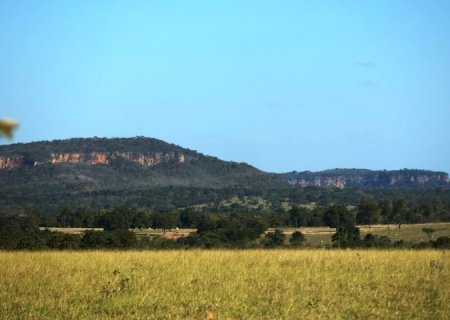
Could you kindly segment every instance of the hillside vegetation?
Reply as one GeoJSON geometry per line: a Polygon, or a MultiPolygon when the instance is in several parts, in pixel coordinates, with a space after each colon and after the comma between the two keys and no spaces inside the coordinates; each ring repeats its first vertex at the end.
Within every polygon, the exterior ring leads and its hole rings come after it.
{"type": "Polygon", "coordinates": [[[228,162],[152,138],[137,137],[133,138],[79,138],[0,146],[0,212],[26,214],[35,210],[51,212],[61,207],[92,209],[123,207],[162,210],[187,207],[195,207],[205,211],[241,212],[246,211],[278,211],[293,205],[312,203],[323,205],[334,203],[354,205],[366,198],[386,199],[390,200],[403,199],[413,206],[426,202],[431,205],[450,206],[450,190],[445,182],[448,177],[445,173],[420,170],[380,171],[348,169],[329,170],[317,173],[310,172],[282,174],[266,173],[244,163],[228,162]],[[383,184],[390,181],[394,183],[389,189],[383,184]]]}
{"type": "Polygon", "coordinates": [[[289,188],[280,176],[263,172],[245,163],[227,162],[184,148],[155,139],[141,137],[108,139],[103,138],[59,140],[0,146],[0,207],[10,206],[31,207],[46,209],[62,206],[97,208],[121,206],[146,207],[167,207],[192,205],[213,200],[218,194],[227,193],[232,196],[235,192],[226,191],[234,188],[255,190],[255,192],[272,188],[280,189],[289,188]]]}

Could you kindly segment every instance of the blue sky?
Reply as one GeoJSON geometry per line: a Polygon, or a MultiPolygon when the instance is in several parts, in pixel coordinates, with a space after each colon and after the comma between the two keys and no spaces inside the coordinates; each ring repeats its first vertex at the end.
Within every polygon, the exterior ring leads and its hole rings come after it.
{"type": "Polygon", "coordinates": [[[0,116],[16,118],[20,123],[13,143],[81,137],[129,137],[142,135],[157,138],[227,160],[246,162],[266,171],[278,172],[346,168],[390,169],[415,168],[450,171],[450,1],[145,1],[40,1],[0,0],[0,116]]]}

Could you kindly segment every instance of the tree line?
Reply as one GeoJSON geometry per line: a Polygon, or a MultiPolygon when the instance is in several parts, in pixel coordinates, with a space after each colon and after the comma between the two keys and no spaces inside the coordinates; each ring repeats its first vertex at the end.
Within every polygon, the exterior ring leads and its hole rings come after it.
{"type": "MultiPolygon", "coordinates": [[[[53,215],[44,215],[37,213],[18,216],[0,216],[0,249],[79,249],[102,248],[116,249],[131,248],[212,248],[216,247],[237,248],[292,246],[302,245],[304,238],[300,231],[296,231],[287,242],[282,231],[265,232],[269,228],[298,228],[310,226],[329,226],[337,229],[332,238],[334,247],[383,247],[398,246],[402,243],[391,243],[389,238],[368,235],[362,240],[357,225],[370,226],[377,223],[396,224],[399,229],[402,224],[435,221],[449,221],[449,212],[426,204],[415,207],[408,206],[404,200],[390,201],[386,200],[364,199],[355,207],[338,204],[309,208],[302,206],[294,206],[289,211],[262,213],[205,213],[192,208],[155,212],[146,209],[120,208],[109,210],[104,209],[93,211],[80,209],[74,210],[67,207],[62,208],[53,215]],[[130,229],[145,229],[147,228],[166,230],[180,228],[191,228],[197,230],[188,236],[179,238],[175,241],[157,237],[136,236],[130,229]],[[103,231],[89,230],[80,235],[49,231],[46,227],[65,227],[102,228],[103,231]]],[[[429,246],[435,245],[430,242],[429,246]]]]}
{"type": "MultiPolygon", "coordinates": [[[[256,217],[266,225],[272,227],[305,227],[332,226],[336,224],[335,217],[330,215],[330,206],[316,206],[310,207],[299,205],[295,205],[289,210],[266,211],[260,212],[213,212],[198,210],[194,208],[176,209],[157,211],[146,209],[128,208],[102,209],[98,210],[80,209],[73,210],[67,207],[63,207],[52,213],[40,213],[35,210],[34,214],[42,227],[68,227],[113,229],[119,226],[126,228],[152,228],[157,229],[188,228],[196,228],[200,222],[212,217],[218,217],[251,216],[256,217]]],[[[387,200],[378,200],[371,198],[361,199],[357,206],[340,205],[346,210],[345,215],[352,218],[356,224],[370,226],[374,224],[397,224],[399,228],[406,223],[450,222],[450,208],[440,205],[434,205],[427,203],[422,203],[412,206],[402,199],[393,201],[387,200]]]]}

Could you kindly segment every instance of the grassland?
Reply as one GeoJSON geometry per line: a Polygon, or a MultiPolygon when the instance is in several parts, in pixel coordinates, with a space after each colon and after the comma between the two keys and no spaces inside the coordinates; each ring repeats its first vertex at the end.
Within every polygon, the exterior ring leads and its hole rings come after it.
{"type": "MultiPolygon", "coordinates": [[[[364,226],[359,226],[362,237],[370,233],[377,236],[387,236],[393,241],[397,241],[401,240],[412,243],[418,243],[435,239],[442,236],[450,237],[450,223],[428,223],[426,224],[403,224],[399,230],[398,225],[374,225],[370,227],[364,226]],[[422,230],[424,228],[430,228],[435,230],[430,239],[422,230]]],[[[336,232],[335,228],[323,227],[306,227],[297,229],[289,228],[284,228],[283,231],[288,237],[294,230],[300,230],[305,236],[306,241],[304,246],[313,247],[321,247],[331,245],[331,236],[336,232]]],[[[271,228],[268,232],[275,230],[271,228]]]]}
{"type": "Polygon", "coordinates": [[[140,252],[136,251],[48,252],[0,252],[0,319],[450,319],[450,274],[449,269],[450,251],[420,251],[398,250],[391,251],[335,250],[299,250],[193,251],[160,251],[140,252]]]}
{"type": "MultiPolygon", "coordinates": [[[[450,223],[430,223],[426,224],[403,224],[399,230],[398,225],[374,225],[370,227],[364,226],[359,226],[362,238],[369,233],[378,236],[387,236],[393,241],[401,240],[412,243],[418,243],[422,241],[427,241],[435,239],[442,236],[450,237],[450,223]],[[430,228],[435,230],[430,239],[422,230],[424,228],[430,228]]],[[[325,227],[305,227],[303,228],[284,228],[282,229],[286,236],[286,244],[288,244],[289,236],[296,230],[300,230],[305,236],[305,247],[325,247],[331,245],[331,237],[336,232],[335,228],[325,227]]],[[[175,239],[181,236],[187,236],[197,230],[195,229],[163,230],[159,229],[133,229],[138,236],[162,236],[171,239],[175,239]]],[[[77,228],[48,228],[52,231],[56,231],[74,234],[81,234],[87,230],[103,230],[101,229],[77,228]]],[[[269,228],[267,232],[272,232],[275,228],[269,228]]]]}

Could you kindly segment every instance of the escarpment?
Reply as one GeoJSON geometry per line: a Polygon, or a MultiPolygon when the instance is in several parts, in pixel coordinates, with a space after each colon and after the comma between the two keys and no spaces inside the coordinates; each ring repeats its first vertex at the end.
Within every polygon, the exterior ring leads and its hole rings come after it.
{"type": "Polygon", "coordinates": [[[193,159],[195,157],[188,157],[182,153],[178,152],[157,152],[149,153],[121,152],[116,151],[114,152],[99,152],[81,153],[77,152],[69,153],[50,153],[48,160],[27,162],[26,156],[20,154],[16,154],[5,156],[0,156],[0,169],[13,169],[29,165],[38,166],[48,163],[56,165],[61,164],[78,164],[101,165],[108,165],[111,161],[119,159],[137,163],[143,166],[152,167],[164,162],[172,162],[182,164],[189,160],[193,159]]]}
{"type": "Polygon", "coordinates": [[[359,169],[335,169],[316,172],[292,172],[283,174],[283,178],[291,185],[302,187],[312,187],[335,188],[343,189],[344,188],[369,188],[374,189],[397,188],[432,187],[449,186],[449,177],[447,173],[443,172],[437,172],[425,170],[420,170],[408,169],[387,171],[385,170],[375,171],[359,169]]]}
{"type": "Polygon", "coordinates": [[[184,164],[190,161],[199,159],[200,153],[174,145],[157,139],[141,137],[133,138],[116,138],[112,139],[100,138],[77,138],[65,140],[45,141],[22,144],[5,145],[0,147],[0,170],[11,169],[15,169],[25,167],[37,167],[48,164],[57,166],[63,164],[81,164],[94,166],[101,165],[110,165],[118,162],[124,162],[135,163],[145,167],[154,167],[164,163],[184,164]]]}

